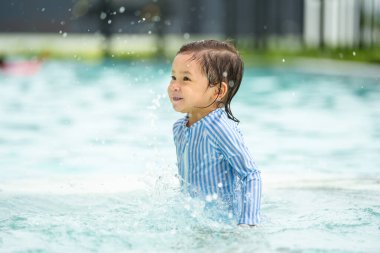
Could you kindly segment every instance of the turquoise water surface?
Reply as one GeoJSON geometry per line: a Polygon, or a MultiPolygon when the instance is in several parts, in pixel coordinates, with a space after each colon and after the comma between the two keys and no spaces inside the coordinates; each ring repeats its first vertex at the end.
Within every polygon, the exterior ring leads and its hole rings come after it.
{"type": "Polygon", "coordinates": [[[175,164],[176,160],[171,131],[173,122],[182,115],[173,111],[166,95],[166,87],[170,77],[170,63],[157,61],[120,62],[112,61],[96,64],[67,61],[48,61],[35,76],[15,76],[0,74],[0,252],[375,252],[380,252],[380,79],[358,77],[338,73],[334,75],[314,74],[288,69],[246,69],[242,86],[231,107],[240,124],[245,140],[262,172],[263,182],[262,225],[251,230],[215,222],[203,212],[203,203],[180,194],[175,164]]]}

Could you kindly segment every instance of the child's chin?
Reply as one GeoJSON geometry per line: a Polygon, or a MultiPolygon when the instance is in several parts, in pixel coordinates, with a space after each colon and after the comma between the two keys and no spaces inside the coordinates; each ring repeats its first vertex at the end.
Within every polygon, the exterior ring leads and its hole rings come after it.
{"type": "Polygon", "coordinates": [[[184,109],[179,107],[173,106],[173,109],[177,112],[182,113],[186,113],[186,109],[185,111],[184,109]]]}

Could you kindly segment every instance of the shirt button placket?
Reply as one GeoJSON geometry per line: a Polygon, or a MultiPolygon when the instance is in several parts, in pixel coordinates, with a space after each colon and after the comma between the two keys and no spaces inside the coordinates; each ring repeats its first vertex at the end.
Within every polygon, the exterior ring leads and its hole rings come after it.
{"type": "Polygon", "coordinates": [[[188,158],[190,152],[189,149],[189,145],[191,137],[191,129],[189,128],[187,128],[185,133],[186,139],[186,143],[184,148],[184,152],[183,156],[184,160],[184,173],[185,189],[186,193],[188,191],[189,177],[190,161],[189,156],[188,158]]]}

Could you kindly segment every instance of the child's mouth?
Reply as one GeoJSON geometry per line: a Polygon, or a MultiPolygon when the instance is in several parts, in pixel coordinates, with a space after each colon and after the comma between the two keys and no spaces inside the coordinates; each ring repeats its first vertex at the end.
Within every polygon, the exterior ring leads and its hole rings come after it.
{"type": "Polygon", "coordinates": [[[184,98],[178,97],[173,97],[173,101],[179,101],[183,99],[184,98]]]}

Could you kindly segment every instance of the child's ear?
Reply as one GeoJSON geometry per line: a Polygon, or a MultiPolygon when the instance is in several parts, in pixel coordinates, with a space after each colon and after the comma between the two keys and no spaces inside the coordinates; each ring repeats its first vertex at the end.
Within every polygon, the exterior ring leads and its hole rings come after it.
{"type": "Polygon", "coordinates": [[[228,86],[225,82],[221,82],[218,86],[217,84],[217,89],[215,90],[217,98],[217,100],[218,100],[222,101],[226,95],[228,91],[228,86]]]}

